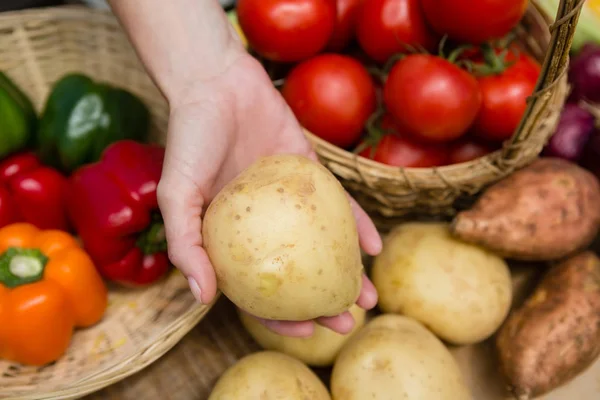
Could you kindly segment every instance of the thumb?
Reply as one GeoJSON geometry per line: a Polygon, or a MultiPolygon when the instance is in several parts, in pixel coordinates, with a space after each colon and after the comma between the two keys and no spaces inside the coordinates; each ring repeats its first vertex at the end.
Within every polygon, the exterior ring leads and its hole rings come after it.
{"type": "Polygon", "coordinates": [[[197,300],[203,304],[210,304],[216,295],[216,276],[207,254],[202,247],[201,226],[201,215],[203,204],[203,198],[198,188],[186,178],[171,178],[168,173],[163,173],[163,177],[159,183],[157,190],[158,203],[164,220],[169,259],[187,278],[192,292],[197,300]]]}

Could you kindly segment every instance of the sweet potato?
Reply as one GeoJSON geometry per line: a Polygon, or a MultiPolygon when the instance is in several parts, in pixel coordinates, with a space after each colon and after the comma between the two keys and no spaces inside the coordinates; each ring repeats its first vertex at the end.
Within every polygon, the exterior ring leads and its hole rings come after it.
{"type": "Polygon", "coordinates": [[[487,189],[471,209],[459,213],[452,222],[451,231],[459,239],[481,245],[504,257],[520,260],[539,261],[558,260],[582,250],[592,242],[600,227],[600,183],[590,172],[568,161],[554,158],[543,158],[536,161],[487,189]]]}
{"type": "Polygon", "coordinates": [[[582,372],[593,363],[600,353],[600,261],[594,253],[587,251],[570,258],[551,268],[522,307],[511,313],[499,331],[496,340],[500,369],[505,378],[511,393],[520,400],[530,399],[548,392],[564,384],[582,372]]]}

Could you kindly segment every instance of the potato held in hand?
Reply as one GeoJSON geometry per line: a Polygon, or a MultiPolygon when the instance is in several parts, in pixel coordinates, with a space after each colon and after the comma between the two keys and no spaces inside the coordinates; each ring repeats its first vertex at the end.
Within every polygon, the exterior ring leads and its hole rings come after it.
{"type": "Polygon", "coordinates": [[[320,380],[308,367],[292,357],[276,352],[265,351],[248,355],[240,360],[226,371],[218,380],[208,400],[312,400],[330,400],[331,398],[325,386],[320,380]]]}
{"type": "Polygon", "coordinates": [[[471,396],[455,360],[443,343],[422,325],[415,320],[404,316],[389,314],[376,317],[352,338],[342,349],[334,365],[331,380],[332,398],[337,400],[470,400],[471,396]]]}
{"type": "Polygon", "coordinates": [[[451,236],[446,223],[407,223],[398,226],[390,232],[384,241],[383,251],[374,259],[371,278],[379,293],[379,306],[384,312],[404,314],[423,323],[439,337],[454,344],[469,344],[482,341],[494,333],[506,318],[511,304],[512,290],[510,272],[504,260],[488,251],[477,246],[463,242],[451,236]]]}
{"type": "Polygon", "coordinates": [[[311,337],[303,338],[290,337],[277,334],[268,329],[254,318],[243,312],[239,313],[242,323],[246,329],[258,344],[265,349],[279,351],[294,357],[309,365],[317,367],[323,367],[330,366],[334,361],[342,346],[351,338],[354,333],[364,325],[366,315],[366,311],[354,304],[349,311],[352,315],[355,321],[354,329],[348,334],[342,335],[320,325],[316,325],[314,333],[311,337]]]}
{"type": "Polygon", "coordinates": [[[543,279],[531,296],[522,307],[511,314],[497,336],[497,346],[501,369],[514,396],[521,400],[533,399],[564,384],[589,367],[600,353],[600,260],[591,252],[583,252],[553,267],[543,279]]]}
{"type": "Polygon", "coordinates": [[[348,310],[356,301],[360,293],[363,269],[356,225],[349,200],[341,185],[325,167],[304,157],[293,155],[279,155],[261,159],[248,168],[221,190],[209,207],[203,221],[203,234],[204,246],[215,269],[219,287],[226,296],[239,307],[258,317],[280,320],[307,320],[323,316],[333,316],[348,310]]]}
{"type": "Polygon", "coordinates": [[[559,259],[582,249],[591,243],[600,226],[600,186],[596,178],[588,171],[565,160],[553,158],[542,158],[489,188],[481,197],[472,209],[458,214],[452,226],[453,234],[466,241],[482,245],[503,256],[523,260],[538,260],[542,261],[559,259]]]}

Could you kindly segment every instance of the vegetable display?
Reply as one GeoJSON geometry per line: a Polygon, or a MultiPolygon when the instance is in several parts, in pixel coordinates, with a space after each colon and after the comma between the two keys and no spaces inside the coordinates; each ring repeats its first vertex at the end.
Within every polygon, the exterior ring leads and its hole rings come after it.
{"type": "Polygon", "coordinates": [[[95,324],[101,320],[107,306],[107,290],[92,261],[86,252],[81,249],[74,238],[65,232],[54,230],[40,230],[28,223],[17,223],[0,228],[0,358],[30,365],[43,365],[56,360],[64,354],[70,343],[74,328],[84,328],[95,324]]]}
{"type": "Polygon", "coordinates": [[[483,46],[481,57],[474,57],[477,78],[482,95],[482,104],[476,119],[471,128],[473,135],[486,141],[501,142],[508,140],[516,130],[525,112],[528,97],[530,97],[534,90],[541,71],[540,64],[520,49],[514,47],[507,49],[493,49],[489,46],[483,46]]]}
{"type": "Polygon", "coordinates": [[[203,245],[215,270],[219,289],[238,307],[258,317],[267,319],[300,321],[337,315],[348,310],[357,300],[361,289],[363,268],[357,230],[351,206],[344,190],[332,173],[320,164],[302,156],[292,155],[275,155],[259,159],[226,185],[211,202],[205,214],[202,229],[203,245]]]}
{"type": "Polygon", "coordinates": [[[325,386],[314,373],[306,365],[294,358],[278,352],[264,351],[246,356],[231,367],[219,378],[208,400],[251,399],[324,400],[330,400],[331,398],[325,386]]]}
{"type": "Polygon", "coordinates": [[[407,56],[395,64],[390,71],[384,87],[384,99],[387,109],[397,123],[419,139],[434,142],[448,142],[461,137],[472,124],[477,116],[481,105],[482,97],[480,88],[475,78],[449,61],[436,56],[417,54],[407,56]]]}
{"type": "Polygon", "coordinates": [[[569,381],[592,364],[600,354],[600,261],[594,253],[587,251],[573,256],[552,267],[523,306],[512,313],[496,338],[501,370],[505,376],[512,394],[519,399],[531,399],[545,394],[569,381]]]}
{"type": "Polygon", "coordinates": [[[469,390],[455,361],[445,345],[420,323],[405,316],[389,314],[375,317],[343,347],[334,365],[331,380],[332,400],[397,399],[401,396],[407,399],[464,400],[471,400],[469,390]]]}
{"type": "Polygon", "coordinates": [[[336,0],[238,0],[236,9],[239,23],[244,35],[252,49],[267,59],[282,62],[295,62],[315,55],[326,47],[335,28],[337,19],[336,0]],[[287,16],[283,19],[281,15],[287,16]]]}
{"type": "Polygon", "coordinates": [[[360,10],[356,25],[356,37],[361,47],[369,57],[378,62],[383,63],[396,54],[404,52],[412,48],[423,48],[430,51],[435,50],[440,37],[431,31],[422,13],[419,0],[365,0],[360,10]]]}
{"type": "Polygon", "coordinates": [[[317,56],[299,65],[290,72],[282,89],[282,94],[302,126],[330,142],[342,147],[346,147],[356,144],[362,133],[363,127],[371,114],[376,110],[376,93],[374,84],[366,68],[353,58],[335,54],[326,54],[317,56]]]}
{"type": "Polygon", "coordinates": [[[383,251],[374,259],[371,276],[379,295],[379,308],[386,313],[399,313],[415,319],[424,324],[441,339],[453,344],[469,344],[481,342],[491,336],[501,325],[508,313],[512,297],[512,286],[508,266],[503,259],[489,251],[453,238],[446,223],[404,223],[396,226],[386,237],[383,251]]]}
{"type": "Polygon", "coordinates": [[[37,117],[33,106],[30,100],[14,82],[0,70],[0,159],[1,159],[15,152],[22,150],[29,144],[33,137],[37,122],[37,117]]]}
{"type": "Polygon", "coordinates": [[[17,222],[28,222],[41,229],[69,230],[70,224],[67,217],[66,206],[66,200],[67,178],[52,168],[42,165],[36,155],[31,152],[20,152],[0,161],[0,227],[17,222]]]}
{"type": "Polygon", "coordinates": [[[428,22],[434,30],[456,41],[477,44],[483,43],[496,39],[501,39],[511,32],[524,15],[529,2],[528,0],[479,0],[475,1],[467,0],[420,0],[421,5],[428,22]]]}
{"type": "Polygon", "coordinates": [[[106,147],[115,141],[129,139],[138,141],[145,140],[149,130],[149,110],[136,96],[126,90],[95,81],[85,75],[77,74],[68,74],[54,84],[45,105],[40,119],[37,137],[37,150],[42,161],[69,174],[82,165],[97,161],[106,147]]]}
{"type": "Polygon", "coordinates": [[[156,189],[161,175],[164,153],[164,148],[156,145],[144,144],[129,140],[112,143],[104,152],[100,161],[80,168],[69,178],[68,199],[68,211],[70,218],[86,249],[104,278],[129,286],[142,286],[150,284],[162,278],[169,269],[164,227],[157,203],[156,189]]]}
{"type": "Polygon", "coordinates": [[[236,10],[238,19],[231,22],[248,41],[248,50],[263,63],[300,123],[306,130],[333,145],[384,165],[408,168],[431,168],[472,161],[498,150],[516,132],[527,107],[527,100],[534,92],[541,70],[540,63],[512,40],[512,31],[521,20],[529,3],[525,0],[484,0],[480,2],[433,0],[306,0],[297,3],[286,0],[240,0],[236,10]],[[396,123],[395,132],[373,135],[373,121],[383,114],[389,115],[396,123]],[[464,150],[459,147],[464,143],[470,143],[464,150]],[[455,147],[458,153],[450,155],[455,147]]]}
{"type": "Polygon", "coordinates": [[[543,158],[518,171],[487,189],[471,209],[460,212],[455,219],[451,228],[454,235],[463,240],[482,245],[506,257],[523,260],[553,260],[563,258],[588,246],[596,236],[600,227],[600,185],[597,179],[588,171],[570,162],[556,158],[543,158]]]}
{"type": "Polygon", "coordinates": [[[354,304],[349,310],[353,318],[355,323],[354,327],[350,333],[343,335],[335,332],[319,325],[315,326],[315,330],[312,336],[305,338],[298,338],[280,335],[271,331],[263,325],[256,319],[244,312],[239,312],[240,319],[244,327],[257,343],[264,349],[278,351],[291,356],[301,361],[310,366],[319,367],[326,367],[332,365],[340,350],[349,339],[364,326],[366,318],[366,311],[354,304]]]}

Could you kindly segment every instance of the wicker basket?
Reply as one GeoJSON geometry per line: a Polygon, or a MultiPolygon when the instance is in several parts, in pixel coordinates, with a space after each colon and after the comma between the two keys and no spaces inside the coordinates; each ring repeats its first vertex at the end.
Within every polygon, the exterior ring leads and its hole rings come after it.
{"type": "MultiPolygon", "coordinates": [[[[185,278],[175,270],[163,281],[143,290],[130,290],[111,287],[107,314],[101,323],[89,329],[76,331],[68,353],[56,363],[42,368],[29,368],[0,361],[0,399],[71,399],[81,397],[135,373],[157,359],[172,347],[205,316],[211,306],[199,306],[191,294],[185,278]]],[[[168,108],[166,102],[145,72],[115,18],[105,11],[95,11],[81,7],[67,7],[0,14],[0,68],[18,83],[31,98],[38,110],[42,107],[52,83],[67,72],[78,71],[128,89],[141,97],[151,110],[153,121],[152,129],[154,138],[161,138],[167,127],[168,108]]]]}
{"type": "Polygon", "coordinates": [[[336,175],[367,211],[375,218],[382,230],[399,219],[414,215],[451,216],[464,205],[468,204],[481,189],[534,160],[540,153],[556,127],[561,109],[568,94],[567,76],[568,58],[571,42],[583,0],[561,0],[555,24],[549,25],[549,18],[532,2],[515,32],[519,40],[533,56],[543,63],[542,72],[538,82],[535,94],[531,96],[528,107],[519,127],[512,138],[502,149],[482,158],[470,162],[436,168],[399,168],[387,166],[361,157],[332,145],[314,135],[307,133],[323,163],[336,175]]]}

